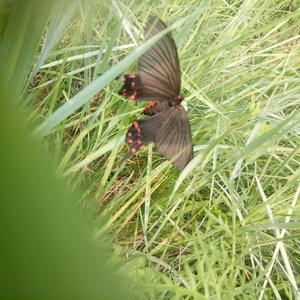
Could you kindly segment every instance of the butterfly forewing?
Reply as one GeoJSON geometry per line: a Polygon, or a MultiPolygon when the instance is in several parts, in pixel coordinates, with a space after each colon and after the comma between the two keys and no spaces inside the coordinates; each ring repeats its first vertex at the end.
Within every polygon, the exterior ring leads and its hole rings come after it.
{"type": "MultiPolygon", "coordinates": [[[[138,64],[139,74],[130,74],[123,76],[124,84],[119,93],[133,100],[146,100],[163,102],[163,101],[167,102],[174,97],[180,94],[181,80],[180,66],[176,46],[170,32],[163,37],[144,54],[139,60],[138,64]]],[[[145,39],[148,39],[154,36],[166,28],[166,25],[160,20],[152,17],[146,26],[145,33],[145,39]]]]}
{"type": "MultiPolygon", "coordinates": [[[[175,43],[170,34],[168,33],[146,52],[140,59],[138,65],[139,73],[144,91],[144,93],[155,97],[159,99],[150,99],[153,100],[168,100],[178,95],[180,91],[181,81],[180,67],[175,43]]],[[[145,38],[148,39],[155,35],[166,28],[166,25],[161,21],[157,19],[152,19],[147,23],[145,38]]]]}

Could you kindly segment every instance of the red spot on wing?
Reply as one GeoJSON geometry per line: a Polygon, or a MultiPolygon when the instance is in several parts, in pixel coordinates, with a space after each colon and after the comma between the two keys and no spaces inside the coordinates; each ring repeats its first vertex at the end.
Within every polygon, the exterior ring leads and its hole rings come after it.
{"type": "Polygon", "coordinates": [[[128,74],[128,77],[134,79],[132,78],[136,78],[136,74],[128,74]]]}
{"type": "Polygon", "coordinates": [[[134,148],[133,148],[129,151],[133,154],[136,153],[136,149],[134,148]]]}
{"type": "Polygon", "coordinates": [[[133,143],[133,140],[132,139],[128,139],[128,143],[133,143]]]}
{"type": "Polygon", "coordinates": [[[137,96],[137,92],[135,91],[130,97],[131,100],[135,100],[137,96]]]}
{"type": "Polygon", "coordinates": [[[145,107],[144,108],[143,113],[144,111],[144,114],[152,115],[158,112],[154,109],[152,111],[152,106],[153,108],[156,104],[157,106],[157,101],[153,101],[150,103],[145,107]]]}
{"type": "Polygon", "coordinates": [[[128,135],[130,138],[132,135],[132,133],[129,132],[128,135]]]}
{"type": "Polygon", "coordinates": [[[147,110],[156,105],[158,103],[155,101],[153,101],[145,107],[144,110],[147,110]]]}
{"type": "Polygon", "coordinates": [[[139,128],[139,126],[137,121],[134,121],[133,124],[135,128],[139,128]]]}

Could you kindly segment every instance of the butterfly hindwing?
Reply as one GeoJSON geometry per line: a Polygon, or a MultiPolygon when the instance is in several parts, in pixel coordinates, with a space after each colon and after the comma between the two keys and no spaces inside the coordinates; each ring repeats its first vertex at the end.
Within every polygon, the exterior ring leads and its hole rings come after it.
{"type": "Polygon", "coordinates": [[[155,135],[155,143],[158,151],[164,155],[167,159],[172,161],[173,164],[181,170],[186,166],[188,162],[192,159],[193,155],[192,139],[190,127],[187,113],[184,108],[180,105],[172,108],[165,113],[168,114],[168,121],[164,123],[164,125],[155,135]]]}
{"type": "Polygon", "coordinates": [[[169,109],[170,107],[168,103],[169,102],[164,101],[164,102],[153,101],[145,107],[143,111],[144,114],[147,115],[151,116],[163,111],[169,109]]]}
{"type": "Polygon", "coordinates": [[[184,108],[180,105],[179,105],[149,117],[134,122],[132,127],[128,130],[126,141],[130,148],[130,152],[134,154],[142,147],[154,142],[158,150],[161,153],[177,167],[182,170],[191,159],[193,155],[192,140],[190,128],[187,114],[184,108]]]}

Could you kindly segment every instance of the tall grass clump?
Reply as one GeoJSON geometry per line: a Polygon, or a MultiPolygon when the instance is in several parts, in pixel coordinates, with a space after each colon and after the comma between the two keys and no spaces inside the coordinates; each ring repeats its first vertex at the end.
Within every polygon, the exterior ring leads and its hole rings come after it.
{"type": "Polygon", "coordinates": [[[299,123],[300,84],[300,2],[291,0],[175,1],[92,1],[56,2],[36,55],[31,62],[31,73],[26,82],[21,106],[34,135],[42,141],[56,167],[56,174],[63,177],[66,184],[71,191],[80,187],[82,194],[78,205],[90,216],[94,239],[106,238],[113,242],[114,248],[113,260],[123,264],[121,268],[132,281],[140,283],[138,294],[142,299],[299,299],[300,245],[300,212],[299,123]],[[140,117],[143,104],[135,104],[117,94],[121,85],[119,75],[136,70],[136,61],[159,37],[142,43],[143,29],[148,19],[155,14],[170,26],[164,34],[171,30],[178,47],[182,73],[182,93],[186,99],[193,138],[194,158],[181,174],[151,146],[124,162],[123,158],[128,150],[124,143],[124,136],[132,121],[140,117]]]}

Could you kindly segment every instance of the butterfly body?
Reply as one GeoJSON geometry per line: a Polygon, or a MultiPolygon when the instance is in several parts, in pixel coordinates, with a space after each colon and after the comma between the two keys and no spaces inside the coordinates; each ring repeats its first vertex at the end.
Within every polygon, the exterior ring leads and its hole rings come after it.
{"type": "MultiPolygon", "coordinates": [[[[119,93],[124,96],[135,101],[152,101],[144,109],[145,118],[135,121],[127,132],[126,141],[130,148],[130,153],[134,154],[145,146],[151,143],[155,143],[157,150],[173,163],[177,167],[182,170],[193,157],[192,140],[190,128],[187,113],[181,104],[183,98],[180,94],[181,82],[180,67],[175,43],[170,34],[166,34],[158,43],[153,46],[139,59],[138,66],[139,71],[138,74],[127,74],[122,77],[123,85],[119,93]]],[[[165,29],[166,25],[161,21],[157,19],[151,19],[146,28],[146,39],[165,29]]]]}
{"type": "Polygon", "coordinates": [[[183,101],[183,97],[180,95],[173,97],[170,101],[170,105],[172,106],[181,105],[179,104],[183,101]]]}

